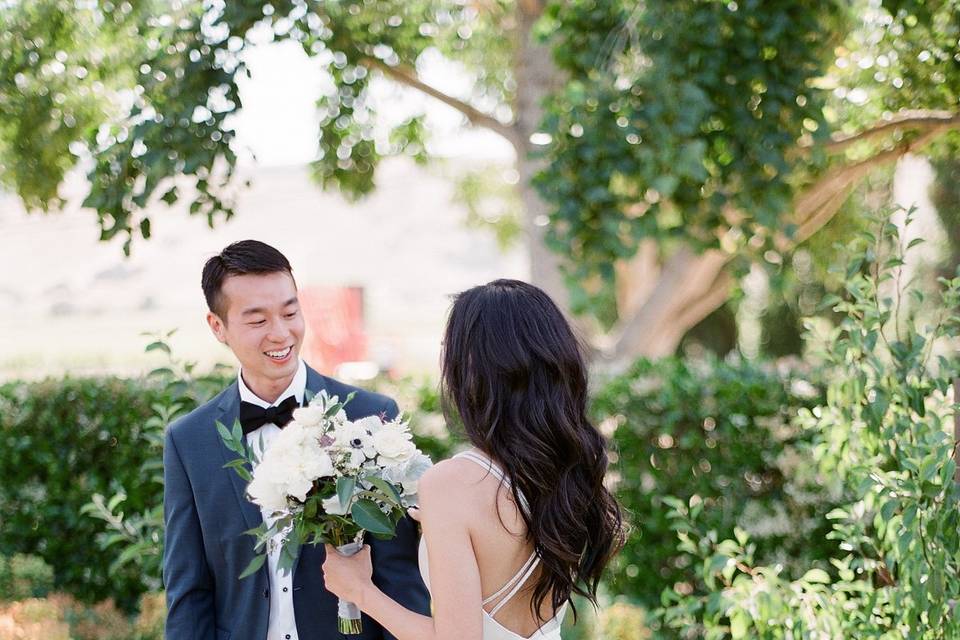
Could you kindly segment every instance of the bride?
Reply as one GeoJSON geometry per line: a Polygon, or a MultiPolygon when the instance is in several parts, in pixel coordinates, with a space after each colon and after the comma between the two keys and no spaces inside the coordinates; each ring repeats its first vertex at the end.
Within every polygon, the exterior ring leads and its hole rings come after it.
{"type": "Polygon", "coordinates": [[[457,295],[446,327],[442,360],[442,390],[446,407],[454,409],[472,447],[430,469],[419,482],[420,510],[414,515],[421,523],[420,570],[433,600],[433,617],[412,612],[388,597],[372,583],[369,545],[353,557],[342,557],[329,545],[323,569],[326,588],[341,598],[354,602],[399,640],[494,640],[559,639],[562,619],[574,592],[595,603],[602,570],[624,542],[620,508],[603,484],[608,461],[603,437],[586,417],[587,389],[586,368],[575,337],[559,309],[542,290],[516,280],[498,280],[457,295]]]}

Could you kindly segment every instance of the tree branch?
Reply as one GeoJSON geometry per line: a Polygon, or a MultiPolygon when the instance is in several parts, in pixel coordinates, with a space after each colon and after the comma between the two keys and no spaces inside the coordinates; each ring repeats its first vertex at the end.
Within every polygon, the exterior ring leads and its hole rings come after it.
{"type": "Polygon", "coordinates": [[[605,356],[614,363],[624,356],[631,358],[641,353],[654,353],[650,342],[656,339],[656,331],[664,322],[674,323],[678,314],[687,308],[695,306],[697,302],[709,293],[717,281],[717,275],[730,258],[722,252],[714,249],[697,254],[688,245],[681,245],[665,262],[648,297],[634,313],[622,319],[620,324],[604,337],[601,349],[605,356]]]}
{"type": "MultiPolygon", "coordinates": [[[[604,357],[613,363],[642,354],[649,356],[672,352],[680,335],[724,302],[733,283],[723,267],[733,256],[713,250],[696,257],[688,247],[682,247],[667,259],[653,284],[644,284],[648,293],[634,311],[625,315],[614,329],[603,338],[601,349],[604,357]]],[[[878,137],[905,128],[919,132],[919,136],[878,152],[866,159],[832,168],[811,185],[795,196],[790,214],[798,229],[792,240],[780,231],[775,237],[777,248],[785,252],[810,237],[833,218],[859,182],[873,169],[896,161],[908,153],[918,150],[947,131],[960,128],[960,113],[931,112],[904,112],[855,136],[835,140],[828,149],[834,153],[860,141],[878,137]]],[[[740,211],[728,208],[723,215],[732,226],[746,217],[740,211]]]]}
{"type": "MultiPolygon", "coordinates": [[[[825,144],[824,149],[829,153],[839,153],[860,142],[888,135],[898,130],[908,130],[927,131],[933,129],[948,128],[960,128],[960,113],[940,110],[903,110],[888,119],[881,120],[863,131],[850,135],[836,135],[831,142],[825,144]]],[[[807,144],[802,146],[806,152],[811,148],[813,144],[807,144]]]]}
{"type": "Polygon", "coordinates": [[[721,267],[715,278],[702,296],[689,302],[691,303],[681,310],[671,325],[675,326],[680,333],[680,337],[715,310],[721,306],[729,297],[734,281],[733,277],[721,267]]]}
{"type": "Polygon", "coordinates": [[[517,148],[519,141],[517,133],[512,125],[503,123],[490,115],[482,112],[462,100],[451,96],[422,81],[413,69],[400,65],[392,66],[374,58],[364,57],[360,61],[366,68],[378,70],[394,80],[404,85],[415,89],[438,100],[462,113],[472,125],[486,128],[502,136],[517,148]]]}
{"type": "Polygon", "coordinates": [[[893,148],[879,152],[868,158],[852,164],[840,166],[828,172],[815,183],[799,194],[794,200],[793,217],[798,229],[793,240],[787,240],[785,236],[779,235],[777,241],[778,249],[784,251],[804,241],[829,222],[839,209],[857,183],[875,168],[897,161],[903,156],[924,146],[950,129],[960,128],[960,115],[954,118],[941,120],[937,125],[928,127],[925,132],[914,140],[905,142],[893,148]]]}

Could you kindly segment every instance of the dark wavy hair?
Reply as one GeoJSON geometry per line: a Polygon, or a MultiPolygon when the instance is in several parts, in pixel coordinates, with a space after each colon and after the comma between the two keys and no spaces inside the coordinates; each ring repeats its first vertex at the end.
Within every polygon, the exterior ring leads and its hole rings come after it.
{"type": "Polygon", "coordinates": [[[231,276],[253,274],[268,274],[278,272],[284,272],[293,277],[292,268],[288,260],[280,251],[265,243],[255,240],[242,240],[231,244],[224,248],[221,253],[208,259],[202,271],[201,284],[209,310],[218,316],[227,323],[226,306],[222,289],[225,280],[231,276]]]}
{"type": "Polygon", "coordinates": [[[448,420],[459,421],[470,442],[502,466],[511,481],[514,503],[522,505],[521,495],[527,499],[529,510],[520,509],[529,539],[540,556],[542,569],[534,584],[531,608],[539,621],[541,604],[549,597],[555,611],[576,592],[597,605],[597,589],[603,569],[624,544],[625,530],[620,507],[603,483],[608,464],[605,439],[587,417],[587,372],[580,345],[566,319],[548,295],[535,286],[520,281],[501,279],[465,291],[455,296],[443,342],[441,394],[448,420]]]}

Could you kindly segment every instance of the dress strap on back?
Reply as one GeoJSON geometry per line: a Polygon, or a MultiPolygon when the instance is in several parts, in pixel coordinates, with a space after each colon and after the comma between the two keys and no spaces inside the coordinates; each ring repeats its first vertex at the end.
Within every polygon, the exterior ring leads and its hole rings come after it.
{"type": "MultiPolygon", "coordinates": [[[[505,592],[510,589],[509,593],[501,599],[489,613],[491,618],[517,594],[536,568],[540,560],[535,550],[517,573],[492,595],[483,600],[482,605],[487,605],[495,601],[505,592]]],[[[455,454],[453,458],[463,458],[471,461],[483,467],[508,486],[511,486],[510,480],[499,466],[487,457],[477,452],[468,450],[455,454]]],[[[520,497],[522,509],[529,511],[529,506],[524,496],[521,493],[520,497]]]]}
{"type": "MultiPolygon", "coordinates": [[[[503,470],[494,462],[483,454],[470,450],[454,454],[453,458],[461,458],[469,460],[484,468],[491,473],[509,487],[512,483],[503,470]]],[[[527,500],[524,495],[519,494],[520,502],[520,506],[524,513],[529,513],[529,505],[527,500]]]]}
{"type": "Polygon", "coordinates": [[[504,596],[494,608],[489,613],[490,617],[494,618],[500,609],[512,599],[520,590],[532,574],[540,560],[535,551],[531,557],[532,561],[528,561],[528,566],[525,571],[521,567],[522,577],[520,573],[516,574],[508,583],[516,581],[516,583],[506,596],[504,596]]]}
{"type": "Polygon", "coordinates": [[[533,565],[535,565],[538,560],[536,552],[534,552],[514,576],[509,579],[498,591],[482,601],[482,605],[484,606],[493,602],[505,592],[533,565]]]}
{"type": "Polygon", "coordinates": [[[467,459],[483,467],[496,476],[500,480],[509,485],[510,481],[506,476],[502,469],[491,460],[482,454],[469,450],[455,454],[453,458],[462,458],[467,459]]]}

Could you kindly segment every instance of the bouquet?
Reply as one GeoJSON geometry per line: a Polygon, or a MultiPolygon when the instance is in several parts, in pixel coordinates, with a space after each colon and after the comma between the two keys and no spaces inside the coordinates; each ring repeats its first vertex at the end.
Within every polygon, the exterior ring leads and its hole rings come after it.
{"type": "MultiPolygon", "coordinates": [[[[244,578],[261,569],[272,545],[279,545],[279,568],[286,573],[292,568],[303,544],[333,544],[342,554],[351,555],[360,550],[365,532],[382,539],[393,538],[398,524],[408,508],[417,505],[417,481],[433,463],[413,443],[409,425],[399,417],[389,422],[373,415],[350,422],[343,408],[353,395],[342,402],[322,391],[305,406],[295,410],[292,419],[275,438],[261,459],[247,446],[238,420],[231,430],[218,421],[217,428],[226,446],[241,457],[226,464],[248,482],[247,497],[269,515],[259,527],[246,532],[256,537],[254,550],[257,554],[240,576],[244,578]]],[[[362,631],[359,609],[353,603],[339,601],[338,629],[341,633],[356,634],[362,631]]],[[[262,436],[259,451],[263,451],[262,436]]]]}

